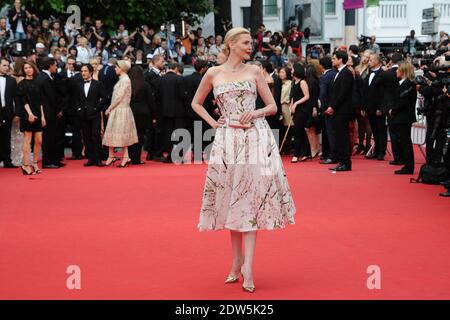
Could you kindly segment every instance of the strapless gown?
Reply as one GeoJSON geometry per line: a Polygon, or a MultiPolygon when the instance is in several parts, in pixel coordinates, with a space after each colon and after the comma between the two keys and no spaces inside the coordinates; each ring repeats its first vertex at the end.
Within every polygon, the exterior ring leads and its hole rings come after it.
{"type": "MultiPolygon", "coordinates": [[[[281,229],[287,225],[295,223],[294,218],[296,210],[277,144],[267,121],[263,118],[255,119],[250,129],[241,129],[231,128],[227,124],[217,129],[210,156],[202,200],[200,216],[198,227],[200,231],[211,230],[230,230],[241,232],[281,229]]],[[[256,84],[251,81],[236,81],[219,85],[214,87],[214,94],[222,115],[228,120],[231,114],[241,114],[246,111],[255,110],[255,103],[257,96],[256,84]]]]}

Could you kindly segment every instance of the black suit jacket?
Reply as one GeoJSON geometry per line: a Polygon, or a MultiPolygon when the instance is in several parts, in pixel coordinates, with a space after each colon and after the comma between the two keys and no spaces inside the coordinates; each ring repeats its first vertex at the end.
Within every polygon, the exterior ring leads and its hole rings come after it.
{"type": "Polygon", "coordinates": [[[92,79],[87,97],[85,94],[84,87],[84,81],[77,84],[77,111],[80,116],[84,119],[84,113],[87,120],[91,120],[100,117],[101,112],[107,109],[109,103],[107,94],[102,83],[98,81],[92,79]]]}
{"type": "Polygon", "coordinates": [[[77,97],[78,91],[77,86],[84,81],[80,73],[76,73],[76,74],[69,78],[67,70],[65,70],[55,75],[55,79],[58,91],[62,98],[62,102],[61,106],[64,114],[70,116],[74,116],[78,115],[77,108],[77,97]]]}
{"type": "Polygon", "coordinates": [[[184,103],[187,117],[191,118],[192,119],[200,119],[200,118],[196,112],[195,112],[191,106],[192,101],[195,94],[199,86],[202,79],[202,75],[197,72],[195,72],[190,75],[183,78],[184,85],[184,103]]]}
{"type": "Polygon", "coordinates": [[[38,85],[42,95],[43,107],[46,120],[51,120],[56,119],[57,114],[62,111],[61,106],[61,98],[58,94],[57,87],[55,81],[50,78],[46,73],[42,72],[37,76],[36,81],[37,85],[38,85]]]}
{"type": "Polygon", "coordinates": [[[104,88],[110,102],[115,84],[117,83],[119,79],[115,71],[115,67],[113,66],[108,65],[104,65],[102,69],[99,73],[98,77],[100,82],[102,82],[104,88]]]}
{"type": "Polygon", "coordinates": [[[160,82],[162,77],[158,74],[152,69],[149,69],[151,70],[147,70],[144,74],[146,83],[147,82],[150,86],[151,94],[151,101],[152,115],[153,119],[160,119],[161,117],[161,110],[160,97],[159,86],[160,86],[159,82],[160,82]]]}
{"type": "Polygon", "coordinates": [[[417,94],[415,86],[409,79],[406,79],[396,90],[397,95],[396,104],[391,108],[392,114],[390,121],[391,124],[411,124],[416,122],[416,108],[417,94]]]}
{"type": "Polygon", "coordinates": [[[396,72],[397,72],[398,67],[394,67],[386,71],[385,90],[385,102],[387,110],[391,109],[397,104],[399,83],[396,72]]]}
{"type": "Polygon", "coordinates": [[[184,105],[183,97],[184,93],[183,84],[183,77],[178,75],[173,72],[169,72],[164,76],[163,76],[159,83],[159,88],[161,103],[161,111],[163,117],[177,118],[181,118],[186,117],[186,111],[184,105]]]}
{"type": "Polygon", "coordinates": [[[146,82],[143,82],[143,85],[140,91],[136,93],[136,96],[132,95],[130,105],[134,115],[137,116],[146,116],[149,120],[153,117],[152,94],[150,85],[146,82]]]}
{"type": "Polygon", "coordinates": [[[279,119],[282,113],[281,97],[282,91],[282,81],[279,77],[279,76],[274,74],[272,77],[274,81],[274,85],[273,90],[274,97],[277,107],[277,113],[273,116],[277,119],[279,119]]]}
{"type": "Polygon", "coordinates": [[[369,86],[370,74],[366,77],[364,84],[364,97],[362,102],[363,104],[363,110],[364,110],[371,114],[375,114],[377,110],[379,110],[384,113],[388,113],[389,107],[394,103],[390,100],[392,99],[392,95],[387,88],[392,81],[392,77],[385,70],[384,72],[381,68],[376,71],[372,81],[369,86]]]}
{"type": "Polygon", "coordinates": [[[331,105],[329,104],[331,93],[331,89],[333,85],[334,80],[337,73],[336,69],[332,69],[323,74],[320,78],[320,92],[319,99],[321,103],[321,107],[322,111],[326,111],[326,109],[331,105]]]}
{"type": "Polygon", "coordinates": [[[353,75],[350,70],[345,66],[338,75],[331,88],[331,94],[329,104],[333,109],[336,115],[350,115],[354,114],[353,99],[353,87],[354,79],[353,75]]]}
{"type": "Polygon", "coordinates": [[[5,79],[6,79],[5,88],[5,112],[1,112],[0,116],[0,120],[11,120],[15,116],[19,116],[19,110],[17,110],[19,105],[16,100],[16,91],[17,85],[16,81],[13,77],[9,76],[6,76],[5,79]]]}

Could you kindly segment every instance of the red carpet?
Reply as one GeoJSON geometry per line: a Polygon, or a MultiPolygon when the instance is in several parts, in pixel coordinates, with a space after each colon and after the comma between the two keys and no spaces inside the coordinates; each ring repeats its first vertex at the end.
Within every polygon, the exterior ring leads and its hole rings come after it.
{"type": "Polygon", "coordinates": [[[223,282],[230,266],[230,241],[228,232],[199,233],[196,228],[206,170],[206,165],[189,165],[179,166],[150,162],[125,169],[113,168],[84,168],[81,161],[69,161],[65,169],[45,170],[43,174],[32,178],[19,175],[19,169],[0,169],[2,196],[0,202],[0,299],[450,299],[450,212],[449,200],[437,196],[442,187],[408,184],[409,177],[393,176],[393,167],[384,162],[355,159],[353,173],[335,174],[314,162],[291,165],[286,158],[285,165],[297,208],[297,224],[283,231],[259,233],[255,264],[255,283],[258,291],[253,295],[244,293],[238,284],[225,286],[223,282]],[[81,268],[81,290],[67,290],[66,285],[66,267],[78,264],[81,268]],[[368,291],[366,268],[377,264],[381,269],[381,290],[368,291]]]}

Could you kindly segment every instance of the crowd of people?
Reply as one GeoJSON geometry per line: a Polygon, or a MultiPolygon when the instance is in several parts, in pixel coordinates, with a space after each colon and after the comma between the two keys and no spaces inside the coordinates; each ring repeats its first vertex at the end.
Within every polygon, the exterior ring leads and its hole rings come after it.
{"type": "MultiPolygon", "coordinates": [[[[203,133],[208,127],[192,110],[190,103],[203,76],[210,66],[223,64],[227,58],[222,46],[223,34],[204,38],[201,27],[192,32],[188,25],[184,36],[166,29],[158,32],[144,24],[130,33],[122,23],[115,32],[108,32],[101,21],[86,17],[80,30],[60,20],[40,20],[36,14],[29,12],[16,0],[6,17],[0,17],[0,43],[16,40],[22,41],[23,51],[2,47],[0,62],[1,116],[0,133],[1,137],[0,156],[5,168],[22,164],[22,172],[27,175],[41,173],[38,163],[41,146],[43,169],[64,167],[66,132],[71,131],[72,159],[87,158],[86,166],[109,166],[118,160],[115,155],[116,148],[124,148],[120,167],[142,163],[142,149],[147,151],[146,159],[172,163],[174,146],[173,132],[177,129],[186,128],[194,138],[195,122],[201,122],[203,133]],[[183,77],[184,64],[193,64],[195,73],[183,77]]],[[[364,51],[360,46],[340,47],[328,54],[321,46],[302,47],[304,35],[294,24],[286,34],[268,31],[262,24],[254,35],[253,60],[247,63],[259,65],[278,106],[277,114],[267,118],[269,125],[280,138],[280,152],[292,156],[293,164],[318,158],[323,165],[337,165],[330,169],[340,172],[352,170],[351,156],[361,154],[380,161],[385,159],[389,136],[391,141],[393,158],[390,165],[403,166],[396,174],[413,174],[415,169],[414,153],[411,138],[411,126],[416,120],[416,100],[419,92],[431,106],[425,112],[428,124],[427,137],[427,162],[434,163],[442,162],[448,113],[448,82],[440,81],[441,74],[448,71],[448,35],[442,33],[438,49],[447,48],[429,64],[425,65],[412,52],[418,42],[412,33],[404,42],[408,52],[383,55],[373,36],[364,51]],[[418,83],[416,77],[418,71],[424,74],[422,83],[418,83]],[[436,112],[441,115],[436,123],[436,112]]],[[[221,117],[212,92],[204,105],[214,118],[221,117]]],[[[233,26],[226,24],[223,33],[233,26]]],[[[257,108],[264,107],[258,98],[257,108]]]]}

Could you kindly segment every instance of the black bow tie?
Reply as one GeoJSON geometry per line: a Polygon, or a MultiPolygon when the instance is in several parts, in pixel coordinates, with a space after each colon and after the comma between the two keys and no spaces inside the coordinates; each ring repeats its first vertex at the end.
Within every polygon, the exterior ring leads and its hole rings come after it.
{"type": "Polygon", "coordinates": [[[0,75],[0,77],[2,77],[6,78],[6,75],[0,75]]]}
{"type": "Polygon", "coordinates": [[[84,81],[85,84],[88,83],[92,82],[90,80],[88,81],[84,81]]]}

